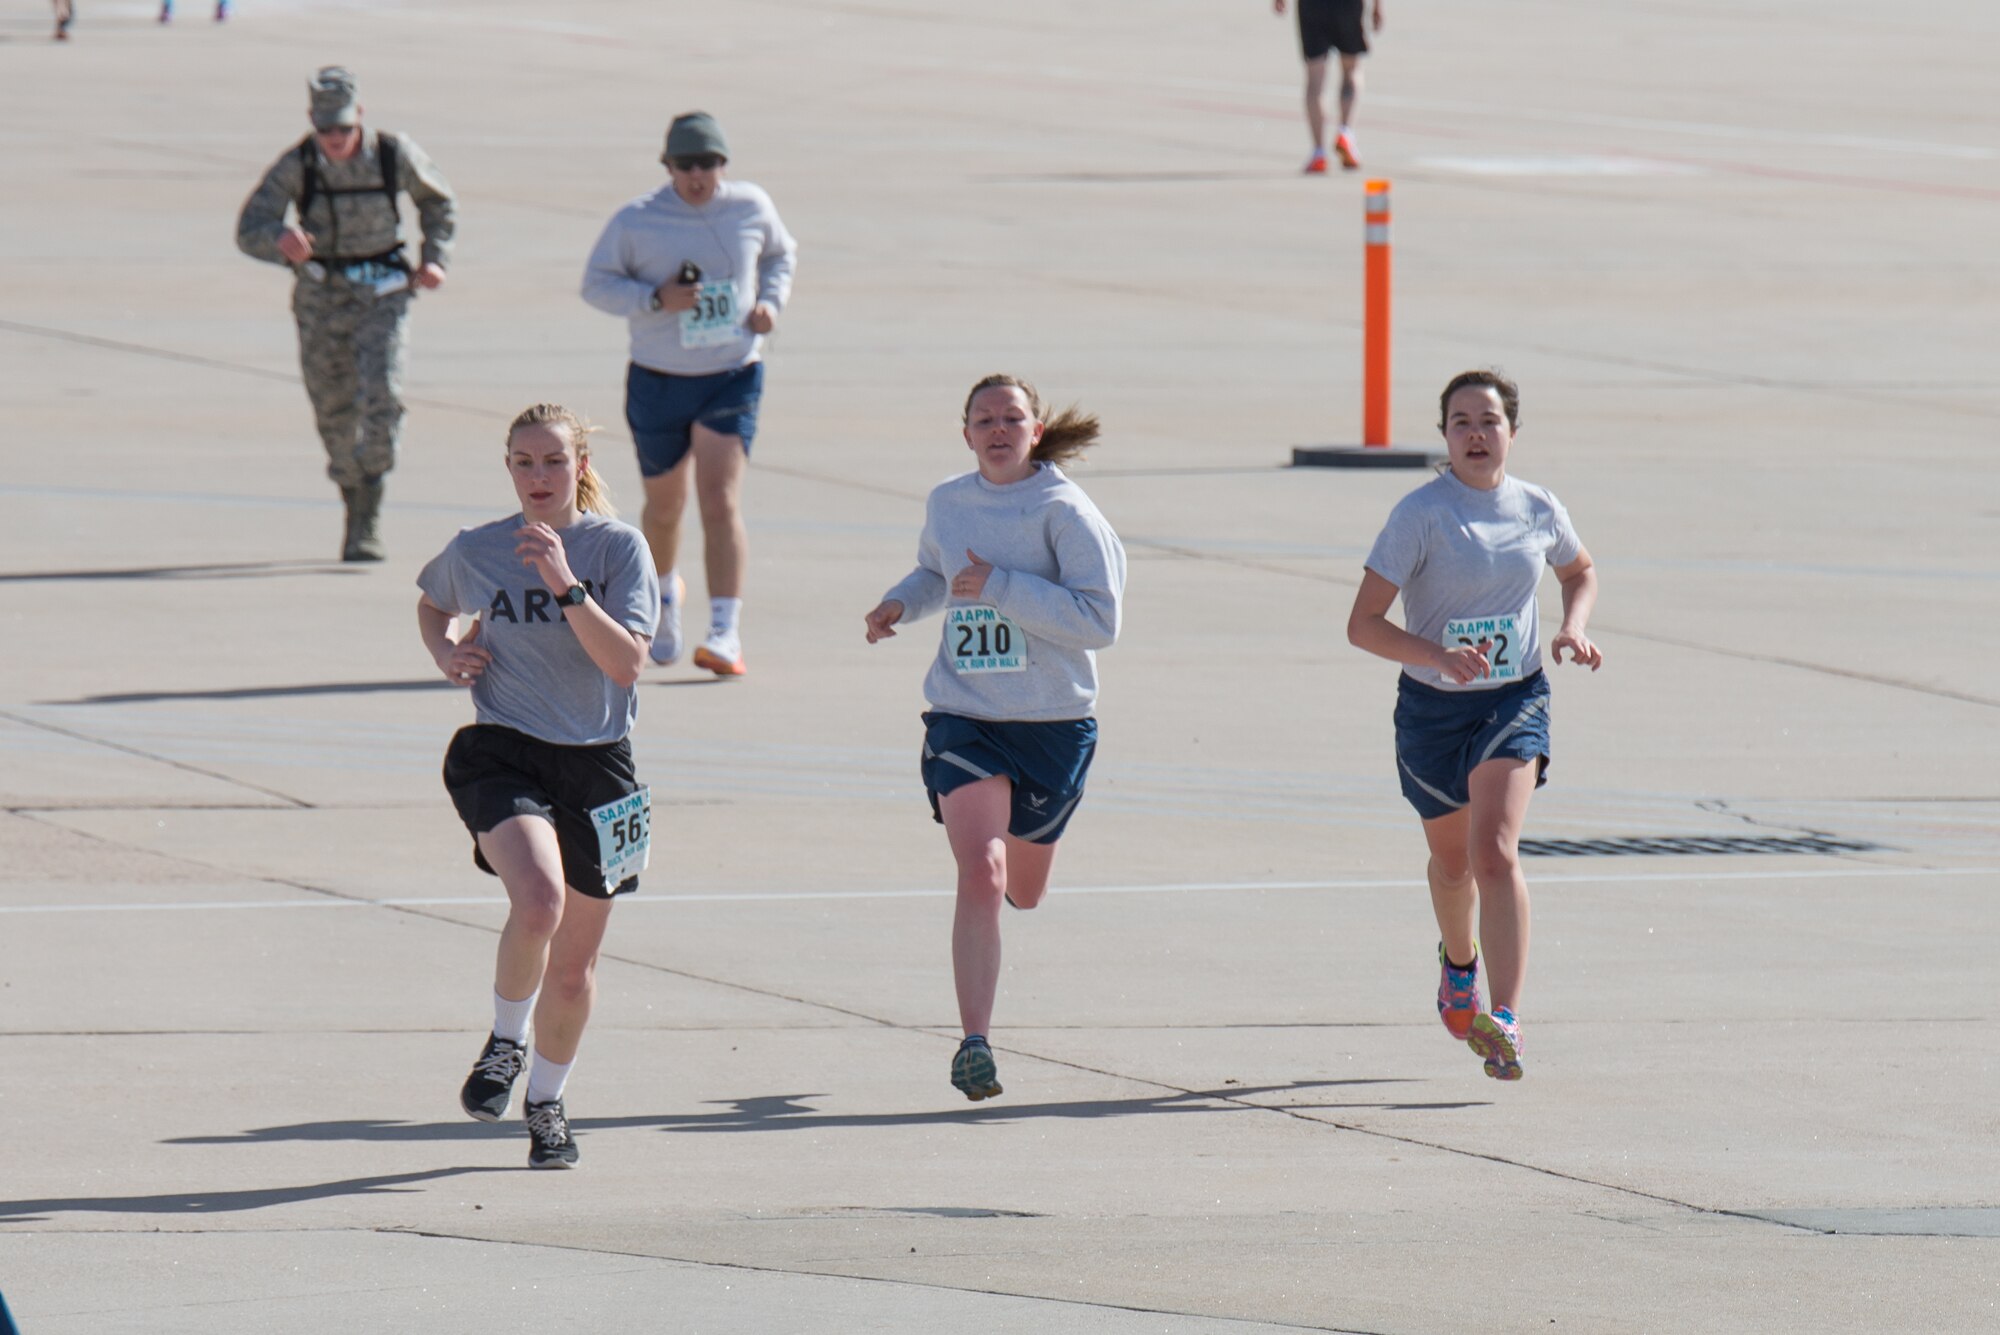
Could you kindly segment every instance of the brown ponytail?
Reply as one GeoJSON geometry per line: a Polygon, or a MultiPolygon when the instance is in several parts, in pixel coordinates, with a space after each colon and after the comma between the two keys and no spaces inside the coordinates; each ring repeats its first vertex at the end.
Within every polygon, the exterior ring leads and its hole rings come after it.
{"type": "Polygon", "coordinates": [[[974,398],[985,389],[996,387],[1018,388],[1027,400],[1031,417],[1044,425],[1043,434],[1030,456],[1033,461],[1061,464],[1078,458],[1101,437],[1100,422],[1096,415],[1087,413],[1072,405],[1051,416],[1031,383],[1013,375],[995,374],[984,377],[973,386],[967,397],[962,415],[962,425],[967,421],[974,398]]]}
{"type": "Polygon", "coordinates": [[[551,403],[537,403],[521,411],[510,424],[507,434],[509,442],[517,430],[529,426],[555,426],[567,436],[578,460],[576,503],[578,509],[611,518],[617,515],[600,474],[590,466],[589,437],[596,429],[565,407],[551,403]]]}

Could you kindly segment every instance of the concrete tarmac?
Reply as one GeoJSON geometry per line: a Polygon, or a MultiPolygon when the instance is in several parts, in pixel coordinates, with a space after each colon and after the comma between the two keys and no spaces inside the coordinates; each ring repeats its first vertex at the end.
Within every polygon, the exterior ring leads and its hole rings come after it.
{"type": "Polygon", "coordinates": [[[64,46],[31,4],[0,20],[0,405],[9,429],[0,514],[0,1287],[23,1333],[654,1331],[1967,1331],[2000,1329],[2000,1070],[1984,1037],[2000,908],[1994,348],[2000,123],[1990,96],[1991,6],[1514,4],[1389,5],[1357,123],[1365,172],[1306,179],[1294,31],[1263,4],[735,0],[729,4],[249,0],[229,23],[87,0],[64,46]],[[584,1159],[572,1174],[527,1172],[523,1128],[466,1121],[454,1095],[485,1033],[500,888],[473,868],[437,768],[469,701],[435,676],[413,628],[414,573],[457,529],[511,509],[500,432],[524,403],[552,398],[590,413],[614,496],[635,516],[640,492],[621,419],[625,329],[576,298],[583,257],[612,209],[655,186],[665,121],[696,106],[722,119],[736,176],[767,187],[802,246],[748,480],[747,680],[649,670],[634,746],[657,801],[653,869],[612,918],[595,1017],[567,1093],[584,1159]],[[1342,628],[1369,542],[1416,475],[1287,469],[1291,448],[1358,436],[1362,177],[1395,183],[1397,439],[1431,441],[1438,387],[1465,365],[1500,364],[1525,391],[1513,472],[1560,495],[1601,568],[1603,671],[1556,670],[1554,763],[1527,830],[1536,920],[1524,1081],[1502,1086],[1439,1029],[1422,837],[1392,772],[1393,667],[1347,646],[1342,628]],[[972,1106],[949,1088],[951,862],[915,773],[928,627],[869,648],[859,618],[911,564],[927,489],[967,465],[956,417],[969,384],[1002,369],[1101,413],[1109,438],[1077,472],[1132,555],[1125,637],[1101,658],[1103,747],[1043,909],[1011,915],[995,1038],[1006,1094],[972,1106]],[[299,384],[284,275],[233,250],[234,214],[265,166],[305,132],[304,78],[332,61],[356,70],[370,123],[415,136],[460,191],[461,240],[449,281],[413,317],[407,430],[379,568],[337,563],[339,512],[299,384]]]}

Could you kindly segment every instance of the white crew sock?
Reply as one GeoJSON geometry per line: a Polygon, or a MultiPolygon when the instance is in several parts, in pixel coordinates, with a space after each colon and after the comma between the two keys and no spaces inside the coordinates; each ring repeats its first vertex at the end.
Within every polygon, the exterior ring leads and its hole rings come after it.
{"type": "Polygon", "coordinates": [[[661,594],[661,603],[670,604],[677,602],[677,591],[680,587],[676,567],[660,574],[659,579],[661,594]]]}
{"type": "Polygon", "coordinates": [[[711,597],[711,619],[710,638],[734,640],[738,634],[738,625],[742,602],[741,597],[711,597]]]}
{"type": "Polygon", "coordinates": [[[554,1063],[537,1051],[531,1066],[525,1099],[532,1103],[545,1103],[561,1097],[569,1074],[574,1063],[554,1063]]]}
{"type": "Polygon", "coordinates": [[[517,1001],[509,1000],[501,996],[496,990],[494,994],[494,1009],[495,1017],[493,1032],[495,1036],[520,1044],[525,1042],[538,993],[531,993],[527,998],[517,1001]]]}

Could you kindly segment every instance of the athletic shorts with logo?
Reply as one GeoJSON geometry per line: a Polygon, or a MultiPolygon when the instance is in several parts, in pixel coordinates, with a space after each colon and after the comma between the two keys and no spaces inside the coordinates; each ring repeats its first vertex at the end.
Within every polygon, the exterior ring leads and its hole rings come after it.
{"type": "Polygon", "coordinates": [[[920,768],[935,819],[942,823],[939,799],[962,786],[1002,774],[1012,783],[1012,805],[1008,834],[1030,843],[1053,844],[1061,837],[1081,798],[1097,741],[1097,724],[1093,718],[1045,722],[995,722],[931,710],[922,715],[926,730],[920,768]]]}
{"type": "Polygon", "coordinates": [[[628,877],[614,888],[606,887],[598,837],[589,812],[638,790],[629,738],[602,745],[573,746],[551,743],[499,725],[473,724],[460,729],[451,740],[443,765],[443,781],[462,820],[474,838],[474,862],[483,871],[493,873],[475,839],[516,815],[546,819],[555,827],[566,884],[585,895],[600,899],[637,890],[638,877],[628,877]]]}
{"type": "Polygon", "coordinates": [[[763,380],[763,362],[757,361],[733,370],[703,375],[679,375],[659,371],[634,363],[628,364],[626,418],[636,446],[642,475],[651,478],[671,471],[690,452],[693,426],[697,423],[718,434],[738,436],[747,454],[755,435],[763,380]]]}
{"type": "Polygon", "coordinates": [[[1444,691],[1400,675],[1394,716],[1396,753],[1402,793],[1425,821],[1447,816],[1469,804],[1469,777],[1478,765],[1494,758],[1510,758],[1538,762],[1536,787],[1545,785],[1550,753],[1550,690],[1545,673],[1538,671],[1526,679],[1495,688],[1470,691],[1444,691]]]}
{"type": "Polygon", "coordinates": [[[1343,55],[1358,56],[1369,52],[1364,20],[1365,0],[1297,0],[1296,5],[1301,48],[1305,61],[1320,60],[1336,49],[1343,55]]]}

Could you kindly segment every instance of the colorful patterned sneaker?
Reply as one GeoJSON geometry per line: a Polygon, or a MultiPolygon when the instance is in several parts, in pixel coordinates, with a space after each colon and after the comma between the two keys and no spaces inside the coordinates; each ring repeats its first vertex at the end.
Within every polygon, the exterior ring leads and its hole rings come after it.
{"type": "Polygon", "coordinates": [[[511,1091],[526,1062],[526,1050],[523,1044],[491,1035],[461,1090],[461,1105],[468,1115],[483,1122],[494,1123],[505,1117],[511,1098],[511,1091]]]}
{"type": "Polygon", "coordinates": [[[986,1038],[980,1035],[969,1035],[961,1042],[952,1062],[951,1083],[974,1102],[1002,1094],[1003,1090],[998,1081],[996,1064],[986,1038]]]}
{"type": "Polygon", "coordinates": [[[1438,950],[1441,974],[1437,997],[1437,1007],[1444,1025],[1454,1039],[1464,1041],[1470,1037],[1475,1016],[1479,1013],[1478,964],[1476,946],[1472,966],[1461,970],[1450,963],[1441,941],[1438,950]]]}
{"type": "Polygon", "coordinates": [[[673,577],[671,598],[662,597],[659,623],[648,652],[652,662],[660,666],[670,665],[678,660],[684,648],[684,637],[681,620],[681,610],[685,597],[685,581],[675,573],[673,577]]]}
{"type": "Polygon", "coordinates": [[[1523,1073],[1520,1061],[1522,1046],[1519,1024],[1512,1012],[1504,1007],[1496,1007],[1492,1014],[1480,1014],[1474,1018],[1468,1046],[1483,1059],[1485,1072],[1490,1077],[1505,1081],[1514,1081],[1522,1078],[1523,1073]]]}
{"type": "Polygon", "coordinates": [[[531,1138],[531,1145],[528,1162],[531,1168],[567,1169],[576,1165],[579,1155],[577,1143],[571,1131],[562,1098],[545,1102],[524,1104],[524,1111],[531,1138]]]}

